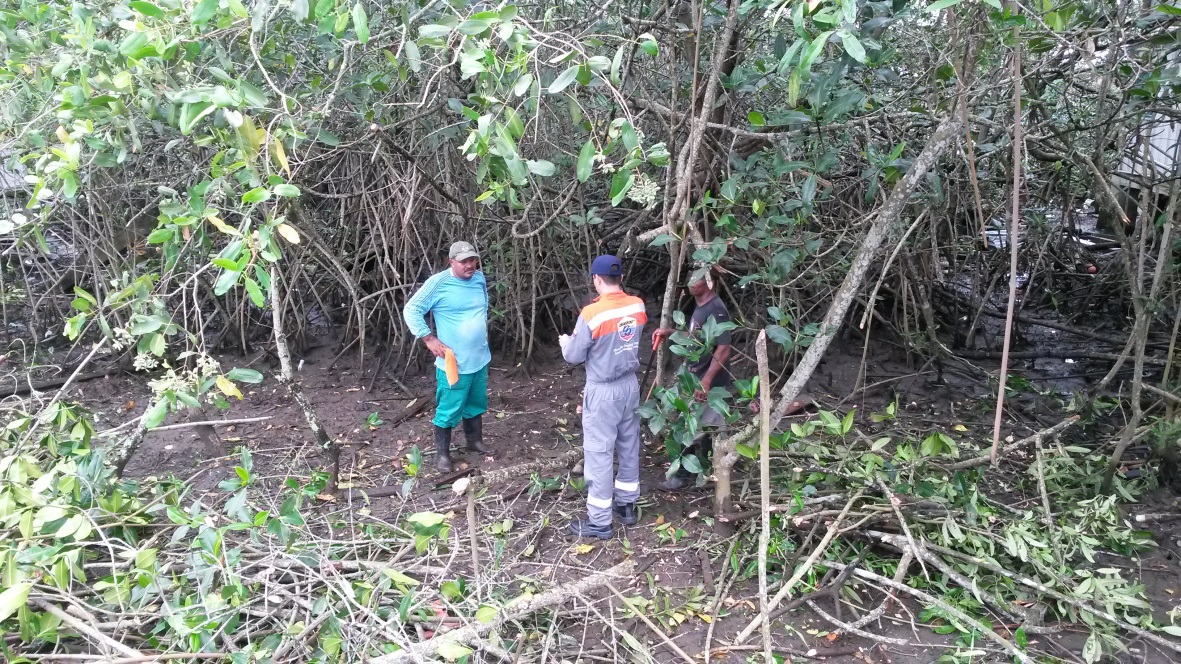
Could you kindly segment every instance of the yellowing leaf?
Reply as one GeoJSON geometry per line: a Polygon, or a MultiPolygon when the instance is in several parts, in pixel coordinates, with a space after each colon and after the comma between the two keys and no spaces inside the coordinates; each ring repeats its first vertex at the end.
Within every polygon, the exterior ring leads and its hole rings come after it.
{"type": "Polygon", "coordinates": [[[968,431],[967,427],[965,425],[961,424],[957,424],[953,426],[953,429],[958,432],[964,432],[968,431]]]}
{"type": "Polygon", "coordinates": [[[593,550],[594,546],[590,544],[582,543],[584,544],[578,544],[572,547],[572,551],[575,555],[579,555],[587,553],[593,550]]]}
{"type": "Polygon", "coordinates": [[[262,143],[264,137],[262,131],[258,129],[249,115],[242,113],[242,124],[238,128],[239,133],[249,149],[251,158],[257,153],[262,143]]]}
{"type": "Polygon", "coordinates": [[[225,395],[235,397],[240,400],[244,397],[236,385],[223,375],[218,375],[216,379],[216,384],[219,390],[225,395]]]}
{"type": "Polygon", "coordinates": [[[71,138],[68,133],[63,127],[59,125],[56,131],[56,135],[62,143],[71,143],[71,138]]]}
{"type": "Polygon", "coordinates": [[[473,653],[472,649],[459,644],[452,640],[446,640],[441,643],[437,650],[438,654],[448,661],[454,661],[473,653]]]}
{"type": "Polygon", "coordinates": [[[712,615],[697,613],[697,617],[706,623],[712,623],[713,619],[712,615]]]}
{"type": "Polygon", "coordinates": [[[291,226],[285,223],[277,225],[277,230],[284,239],[293,244],[299,244],[301,239],[297,231],[291,226]]]}
{"type": "Polygon", "coordinates": [[[212,225],[213,225],[220,231],[227,234],[235,236],[241,236],[240,232],[235,228],[227,224],[216,215],[210,215],[208,219],[212,225]]]}
{"type": "Polygon", "coordinates": [[[405,586],[414,586],[419,585],[419,581],[403,573],[393,569],[386,568],[381,570],[383,574],[390,578],[396,585],[405,586]]]}
{"type": "Polygon", "coordinates": [[[287,174],[289,179],[291,176],[291,171],[284,147],[277,137],[273,141],[273,155],[280,166],[287,174]]]}

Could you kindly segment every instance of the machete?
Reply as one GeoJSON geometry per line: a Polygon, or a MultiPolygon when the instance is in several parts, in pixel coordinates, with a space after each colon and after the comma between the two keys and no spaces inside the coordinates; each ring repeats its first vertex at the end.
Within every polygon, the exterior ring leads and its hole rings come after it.
{"type": "MultiPolygon", "coordinates": [[[[660,338],[654,335],[653,338],[652,350],[640,384],[641,392],[642,394],[644,385],[646,384],[655,360],[660,342],[660,338]]],[[[651,397],[651,389],[645,397],[645,401],[651,397]]]]}

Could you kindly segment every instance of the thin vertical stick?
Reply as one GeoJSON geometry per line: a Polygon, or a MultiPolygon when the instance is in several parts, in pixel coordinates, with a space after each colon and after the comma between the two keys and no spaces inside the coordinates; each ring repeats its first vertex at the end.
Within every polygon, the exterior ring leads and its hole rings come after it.
{"type": "MultiPolygon", "coordinates": [[[[993,442],[990,455],[991,463],[996,464],[1003,415],[1004,395],[1007,380],[1008,364],[1016,298],[1019,245],[1020,192],[1022,168],[1022,149],[1021,92],[1022,85],[1021,70],[1021,54],[1018,27],[1013,27],[1014,49],[1012,58],[1013,104],[1012,167],[1013,171],[1011,226],[1009,234],[1010,254],[1010,269],[1009,292],[1000,371],[996,409],[994,421],[993,442]]],[[[1015,13],[1019,10],[1015,3],[1010,3],[1010,11],[1015,13]]]]}
{"type": "Polygon", "coordinates": [[[760,402],[760,475],[762,522],[758,553],[759,593],[759,602],[762,619],[761,625],[764,659],[767,664],[773,664],[768,597],[767,560],[771,528],[769,462],[770,412],[772,407],[771,388],[769,373],[766,337],[766,329],[759,332],[756,344],[756,352],[759,374],[760,402]]]}
{"type": "Polygon", "coordinates": [[[482,599],[481,586],[481,571],[479,559],[479,546],[476,501],[476,494],[482,483],[473,481],[468,484],[467,491],[467,510],[468,532],[471,549],[471,555],[476,594],[477,600],[482,599]]]}

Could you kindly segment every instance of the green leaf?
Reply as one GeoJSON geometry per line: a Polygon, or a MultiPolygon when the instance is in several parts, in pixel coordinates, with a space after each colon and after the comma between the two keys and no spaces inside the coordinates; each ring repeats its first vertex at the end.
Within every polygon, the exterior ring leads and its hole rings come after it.
{"type": "Polygon", "coordinates": [[[188,135],[200,119],[216,110],[216,106],[210,102],[200,102],[198,103],[188,103],[183,105],[178,118],[179,128],[183,135],[188,135]]]}
{"type": "Polygon", "coordinates": [[[756,111],[751,111],[748,115],[748,120],[752,126],[765,126],[765,121],[764,116],[760,113],[756,111]]]}
{"type": "Polygon", "coordinates": [[[613,206],[618,206],[623,199],[634,184],[634,173],[629,169],[624,171],[618,171],[613,175],[611,185],[611,201],[613,206]]]}
{"type": "Polygon", "coordinates": [[[621,84],[621,64],[624,53],[625,45],[620,45],[617,49],[611,62],[610,75],[610,80],[612,84],[617,86],[621,84]]]}
{"type": "Polygon", "coordinates": [[[471,654],[473,650],[452,640],[444,640],[437,648],[438,654],[448,661],[454,661],[471,654]]]}
{"type": "Polygon", "coordinates": [[[420,512],[411,515],[406,519],[411,523],[424,528],[429,528],[442,524],[446,517],[442,514],[431,512],[420,512]]]}
{"type": "Polygon", "coordinates": [[[273,190],[276,195],[284,197],[297,197],[301,195],[300,189],[294,185],[285,183],[274,186],[273,190]]]}
{"type": "Polygon", "coordinates": [[[251,302],[260,309],[264,307],[265,299],[261,290],[257,282],[249,276],[244,276],[244,285],[251,302]]]}
{"type": "Polygon", "coordinates": [[[964,0],[938,0],[927,7],[927,12],[936,12],[958,4],[964,0]]]}
{"type": "Polygon", "coordinates": [[[249,17],[249,14],[242,2],[242,0],[227,0],[227,5],[231,12],[240,18],[245,18],[249,17]]]}
{"type": "Polygon", "coordinates": [[[301,23],[307,20],[309,13],[309,4],[308,0],[292,0],[291,7],[291,12],[296,21],[301,23]]]}
{"type": "Polygon", "coordinates": [[[516,96],[522,96],[528,92],[533,82],[533,75],[530,73],[525,73],[514,83],[513,90],[513,94],[516,96]]]}
{"type": "Polygon", "coordinates": [[[139,336],[157,331],[164,326],[164,321],[155,316],[144,316],[136,319],[129,331],[131,335],[139,336]]]}
{"type": "Polygon", "coordinates": [[[263,375],[256,370],[243,368],[235,368],[226,373],[226,377],[232,381],[253,384],[261,383],[263,379],[263,375]]]}
{"type": "Polygon", "coordinates": [[[450,34],[451,30],[449,26],[437,24],[430,24],[420,27],[418,35],[420,39],[442,38],[450,34]]]}
{"type": "Polygon", "coordinates": [[[541,177],[548,177],[554,175],[556,168],[552,162],[544,160],[528,160],[526,163],[529,171],[534,174],[541,177]]]}
{"type": "Polygon", "coordinates": [[[152,429],[160,425],[164,420],[167,414],[167,402],[162,399],[155,402],[146,412],[144,416],[145,426],[148,429],[152,429]]]}
{"type": "Polygon", "coordinates": [[[26,583],[22,582],[12,586],[0,593],[0,623],[5,620],[26,604],[30,591],[34,584],[31,582],[26,583]]]}
{"type": "Polygon", "coordinates": [[[644,33],[639,37],[640,43],[640,47],[648,56],[655,56],[658,54],[659,50],[658,44],[650,33],[644,33]]]}
{"type": "Polygon", "coordinates": [[[560,74],[553,82],[548,89],[548,93],[557,94],[561,92],[575,80],[579,72],[580,66],[576,65],[570,67],[560,74]]]}
{"type": "Polygon", "coordinates": [[[223,295],[236,285],[242,273],[234,270],[223,270],[215,283],[214,294],[219,297],[223,295]]]}
{"type": "Polygon", "coordinates": [[[258,187],[243,194],[242,201],[245,204],[256,204],[268,200],[272,193],[263,187],[258,187]]]}
{"type": "Polygon", "coordinates": [[[159,7],[152,3],[141,0],[134,0],[128,4],[130,8],[145,16],[153,18],[162,18],[165,14],[159,7]]]}
{"type": "Polygon", "coordinates": [[[469,19],[456,26],[456,31],[466,36],[472,36],[481,34],[486,31],[491,25],[490,20],[478,19],[469,19]]]}
{"type": "Polygon", "coordinates": [[[812,40],[808,50],[802,58],[797,70],[805,74],[809,72],[813,63],[823,50],[833,32],[830,30],[821,33],[812,40]]]}
{"type": "Polygon", "coordinates": [[[499,610],[495,607],[487,605],[483,605],[476,611],[476,618],[478,622],[485,624],[489,624],[495,621],[499,610]]]}
{"type": "Polygon", "coordinates": [[[596,149],[593,140],[588,140],[582,147],[579,154],[576,167],[577,180],[581,183],[585,183],[589,178],[593,171],[594,158],[596,153],[596,149]]]}
{"type": "Polygon", "coordinates": [[[420,72],[422,68],[421,53],[419,48],[415,41],[408,39],[404,45],[404,51],[407,61],[407,65],[411,71],[416,73],[420,72]]]}
{"type": "Polygon", "coordinates": [[[200,25],[206,23],[216,14],[220,0],[202,0],[192,8],[191,21],[195,24],[200,25]]]}
{"type": "Polygon", "coordinates": [[[171,239],[175,236],[175,231],[171,228],[157,228],[151,232],[145,241],[149,244],[157,244],[165,242],[171,239]]]}
{"type": "Polygon", "coordinates": [[[381,570],[383,574],[392,580],[397,586],[416,586],[420,584],[419,581],[399,571],[392,569],[386,568],[381,570]]]}
{"type": "Polygon", "coordinates": [[[353,27],[358,40],[361,44],[367,44],[370,36],[367,17],[365,10],[360,1],[354,4],[352,15],[353,27]]]}
{"type": "Polygon", "coordinates": [[[604,56],[593,56],[587,60],[587,65],[590,70],[596,72],[600,72],[608,69],[612,61],[604,56]]]}
{"type": "Polygon", "coordinates": [[[866,62],[866,53],[863,46],[857,37],[851,33],[846,31],[841,31],[840,34],[846,53],[856,61],[863,64],[866,62]]]}

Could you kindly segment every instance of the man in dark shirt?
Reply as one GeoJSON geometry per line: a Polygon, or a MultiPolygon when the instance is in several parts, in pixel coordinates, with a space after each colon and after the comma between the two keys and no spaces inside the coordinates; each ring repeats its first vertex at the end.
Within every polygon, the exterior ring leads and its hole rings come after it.
{"type": "MultiPolygon", "coordinates": [[[[714,337],[712,353],[708,347],[697,361],[688,365],[689,371],[698,378],[701,384],[694,396],[697,401],[707,401],[708,392],[715,387],[727,387],[733,380],[727,366],[732,351],[730,330],[726,330],[714,337]]],[[[711,318],[716,324],[731,322],[731,318],[727,309],[715,291],[713,276],[708,270],[704,275],[690,282],[687,289],[696,301],[696,308],[690,319],[689,334],[703,340],[701,330],[711,318]]],[[[707,402],[700,423],[702,431],[682,454],[696,454],[703,463],[713,447],[709,432],[724,424],[724,417],[707,402]]],[[[682,467],[658,486],[661,490],[674,491],[689,487],[693,482],[692,475],[682,467]]],[[[672,335],[676,330],[662,327],[653,333],[654,339],[658,343],[672,335]]]]}

